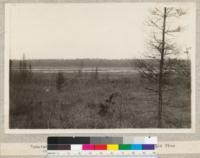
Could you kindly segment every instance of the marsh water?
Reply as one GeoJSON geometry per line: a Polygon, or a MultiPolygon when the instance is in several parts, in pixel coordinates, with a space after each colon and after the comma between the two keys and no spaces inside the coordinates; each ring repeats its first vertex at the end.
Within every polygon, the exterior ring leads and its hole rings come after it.
{"type": "MultiPolygon", "coordinates": [[[[132,67],[82,67],[84,68],[76,67],[33,67],[31,70],[36,73],[38,72],[43,73],[55,73],[59,72],[68,73],[72,73],[80,71],[82,72],[91,73],[97,71],[99,72],[97,73],[118,73],[123,74],[130,73],[134,73],[138,72],[138,70],[132,67]]],[[[13,70],[18,71],[19,71],[19,68],[13,68],[13,70]]]]}

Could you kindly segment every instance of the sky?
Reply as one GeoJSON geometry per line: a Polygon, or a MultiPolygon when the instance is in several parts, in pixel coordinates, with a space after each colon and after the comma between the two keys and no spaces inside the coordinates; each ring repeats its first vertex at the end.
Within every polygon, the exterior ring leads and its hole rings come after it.
{"type": "Polygon", "coordinates": [[[11,59],[21,59],[24,53],[27,59],[66,59],[89,58],[118,59],[122,59],[143,58],[143,52],[147,51],[146,44],[148,38],[148,34],[151,30],[146,27],[145,22],[150,14],[150,10],[156,7],[161,8],[164,6],[180,7],[187,11],[186,15],[176,22],[184,26],[184,30],[176,36],[176,42],[178,47],[184,50],[187,47],[192,47],[191,52],[194,53],[195,49],[195,7],[194,3],[178,3],[180,4],[172,3],[166,4],[144,3],[45,3],[16,3],[6,5],[6,15],[5,13],[6,25],[5,35],[6,47],[11,59]]]}

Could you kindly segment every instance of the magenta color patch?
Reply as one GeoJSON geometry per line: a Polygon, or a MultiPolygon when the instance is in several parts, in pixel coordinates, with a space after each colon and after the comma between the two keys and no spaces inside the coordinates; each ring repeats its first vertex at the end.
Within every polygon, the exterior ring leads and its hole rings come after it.
{"type": "Polygon", "coordinates": [[[95,146],[94,144],[83,144],[82,146],[82,150],[94,150],[95,146]]]}

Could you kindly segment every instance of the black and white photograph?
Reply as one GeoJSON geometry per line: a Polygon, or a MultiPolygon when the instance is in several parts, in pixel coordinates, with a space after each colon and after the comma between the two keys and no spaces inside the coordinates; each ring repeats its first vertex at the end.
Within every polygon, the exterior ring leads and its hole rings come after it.
{"type": "Polygon", "coordinates": [[[193,88],[194,64],[196,29],[195,4],[190,2],[168,3],[148,3],[136,2],[134,3],[25,3],[13,3],[6,6],[5,19],[5,45],[7,65],[6,69],[9,76],[7,88],[8,95],[6,108],[8,109],[8,129],[134,129],[192,129],[193,88]]]}

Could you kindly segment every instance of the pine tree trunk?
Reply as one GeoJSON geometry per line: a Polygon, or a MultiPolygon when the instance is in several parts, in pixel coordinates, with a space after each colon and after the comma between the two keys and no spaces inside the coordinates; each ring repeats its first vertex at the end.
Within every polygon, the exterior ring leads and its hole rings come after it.
{"type": "Polygon", "coordinates": [[[160,52],[161,54],[159,69],[159,77],[158,92],[159,101],[158,116],[158,128],[162,128],[162,118],[163,102],[163,69],[164,61],[165,45],[165,34],[166,18],[166,6],[164,9],[163,21],[162,40],[162,47],[160,52]]]}

